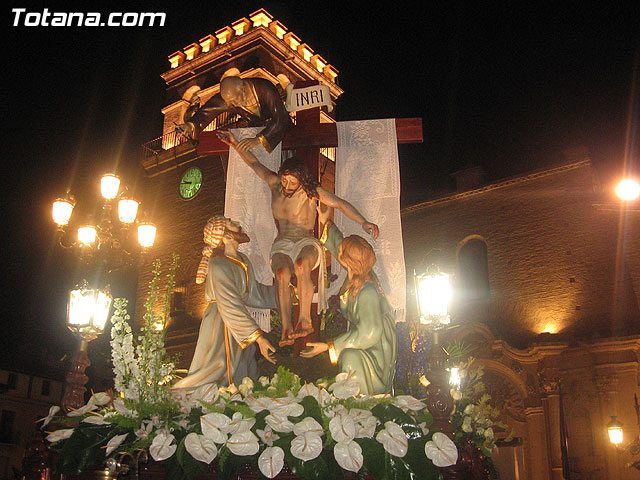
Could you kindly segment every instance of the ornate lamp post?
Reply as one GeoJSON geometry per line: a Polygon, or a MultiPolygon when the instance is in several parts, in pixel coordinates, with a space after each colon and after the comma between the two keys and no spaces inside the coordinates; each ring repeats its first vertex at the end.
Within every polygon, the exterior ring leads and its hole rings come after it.
{"type": "Polygon", "coordinates": [[[99,258],[113,269],[134,264],[138,253],[143,253],[155,243],[156,228],[153,223],[139,220],[139,202],[130,196],[126,187],[122,188],[120,178],[112,174],[106,174],[101,178],[100,189],[103,200],[100,220],[96,222],[81,223],[75,230],[76,234],[74,240],[70,221],[77,202],[70,192],[54,201],[52,207],[52,219],[58,225],[59,242],[62,247],[74,249],[82,259],[88,262],[99,258]],[[137,242],[132,231],[137,230],[137,242]]]}
{"type": "MultiPolygon", "coordinates": [[[[98,269],[100,264],[108,271],[116,270],[136,264],[140,255],[144,255],[155,243],[156,227],[152,223],[138,220],[140,203],[132,197],[126,187],[122,187],[120,178],[112,174],[105,174],[100,180],[100,190],[103,202],[99,222],[80,222],[72,229],[71,221],[76,205],[75,197],[68,190],[65,196],[54,201],[52,207],[52,218],[58,228],[58,239],[61,246],[74,252],[87,266],[98,269]]],[[[104,330],[112,300],[108,287],[99,289],[84,280],[69,293],[67,320],[67,326],[80,340],[80,347],[72,359],[70,368],[67,373],[62,406],[67,411],[81,407],[84,403],[85,385],[88,379],[84,372],[90,363],[87,351],[88,343],[99,335],[104,330]]]]}
{"type": "MultiPolygon", "coordinates": [[[[618,420],[616,416],[612,416],[610,421],[607,425],[607,430],[610,442],[615,446],[616,450],[620,453],[624,453],[628,451],[634,458],[640,455],[640,433],[636,437],[630,444],[623,446],[624,435],[623,434],[623,424],[618,420]]],[[[638,427],[640,432],[640,407],[637,395],[634,395],[635,409],[638,427]]],[[[628,466],[640,470],[640,459],[637,459],[633,462],[628,464],[628,466]]]]}
{"type": "Polygon", "coordinates": [[[449,307],[452,295],[450,276],[442,272],[435,265],[431,265],[426,272],[420,274],[414,273],[415,288],[420,322],[428,328],[432,336],[432,345],[429,354],[429,370],[426,376],[430,383],[427,388],[428,397],[427,402],[428,409],[433,416],[435,426],[443,432],[451,436],[453,429],[449,419],[453,408],[453,399],[450,392],[450,375],[447,369],[448,354],[440,342],[440,332],[450,324],[449,307]]]}
{"type": "Polygon", "coordinates": [[[71,290],[69,294],[67,320],[67,326],[74,334],[80,338],[80,347],[72,359],[71,366],[67,373],[62,402],[62,406],[65,411],[80,408],[84,403],[85,385],[88,379],[84,372],[90,363],[87,351],[88,343],[102,333],[105,327],[112,301],[108,285],[105,289],[91,288],[85,280],[71,290]]]}

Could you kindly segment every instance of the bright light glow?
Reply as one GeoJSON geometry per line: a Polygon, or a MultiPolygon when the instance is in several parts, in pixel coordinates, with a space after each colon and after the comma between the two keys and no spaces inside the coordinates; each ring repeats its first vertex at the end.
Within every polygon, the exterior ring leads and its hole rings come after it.
{"type": "Polygon", "coordinates": [[[97,231],[95,227],[91,225],[86,225],[78,228],[78,241],[86,245],[90,245],[96,242],[97,236],[97,231]]]}
{"type": "Polygon", "coordinates": [[[170,66],[171,69],[176,68],[179,66],[181,57],[178,55],[176,55],[169,58],[170,66]]]}
{"type": "Polygon", "coordinates": [[[104,198],[109,200],[113,199],[117,196],[120,184],[120,179],[116,175],[110,174],[105,174],[101,179],[101,193],[104,198]]]}
{"type": "Polygon", "coordinates": [[[258,27],[262,26],[267,27],[272,20],[272,17],[266,12],[264,10],[260,10],[254,15],[249,18],[253,21],[253,27],[258,27]]]}
{"type": "Polygon", "coordinates": [[[135,222],[139,205],[139,204],[136,200],[125,198],[121,198],[118,203],[118,213],[119,219],[122,223],[129,224],[135,222]]]}
{"type": "Polygon", "coordinates": [[[186,55],[186,59],[188,60],[192,60],[195,56],[197,47],[196,46],[193,46],[186,48],[184,51],[186,55]]]}
{"type": "Polygon", "coordinates": [[[313,56],[313,51],[307,47],[302,46],[304,47],[300,48],[300,52],[305,60],[308,61],[310,61],[312,56],[313,56]]]}
{"type": "Polygon", "coordinates": [[[457,367],[452,367],[450,370],[450,379],[449,381],[450,385],[459,389],[461,385],[461,379],[459,375],[459,368],[457,367]]]}
{"type": "Polygon", "coordinates": [[[200,41],[200,45],[202,50],[202,53],[206,53],[210,51],[215,41],[215,37],[214,37],[210,35],[200,41]]]}
{"type": "Polygon", "coordinates": [[[623,434],[622,423],[618,421],[616,416],[612,416],[611,421],[607,424],[607,428],[610,442],[615,445],[620,445],[623,441],[623,434]]]}
{"type": "Polygon", "coordinates": [[[616,193],[621,200],[628,201],[632,201],[637,199],[640,195],[640,185],[637,180],[629,179],[624,179],[619,182],[616,188],[616,193]]]}
{"type": "Polygon", "coordinates": [[[138,226],[138,241],[141,247],[146,248],[152,247],[155,241],[156,231],[156,226],[150,223],[145,223],[138,226]]]}
{"type": "Polygon", "coordinates": [[[418,307],[422,323],[431,324],[441,324],[445,325],[451,323],[448,314],[448,310],[452,295],[452,290],[449,279],[449,275],[441,272],[435,273],[428,273],[421,275],[417,275],[415,279],[418,307]]]}
{"type": "Polygon", "coordinates": [[[67,320],[68,326],[74,332],[86,337],[97,336],[103,331],[108,318],[109,311],[112,302],[112,298],[108,290],[92,289],[85,286],[80,286],[70,292],[68,308],[68,316],[67,320]]]}
{"type": "Polygon", "coordinates": [[[63,226],[68,224],[74,207],[73,203],[68,200],[64,199],[58,199],[53,202],[52,211],[52,217],[54,222],[59,226],[63,226]]]}

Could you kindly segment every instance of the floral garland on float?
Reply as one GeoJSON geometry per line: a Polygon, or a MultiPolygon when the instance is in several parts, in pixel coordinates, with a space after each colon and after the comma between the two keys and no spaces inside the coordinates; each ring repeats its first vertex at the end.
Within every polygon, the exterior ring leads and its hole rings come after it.
{"type": "MultiPolygon", "coordinates": [[[[201,386],[188,395],[170,388],[176,372],[173,361],[167,356],[164,346],[164,316],[154,313],[154,305],[160,298],[158,283],[160,264],[156,263],[141,334],[135,339],[130,326],[126,300],[117,298],[112,318],[111,341],[115,391],[93,394],[85,406],[61,416],[59,407],[53,407],[43,423],[45,429],[54,418],[56,426],[65,426],[49,433],[50,448],[58,453],[58,472],[67,475],[77,475],[100,464],[115,465],[114,457],[127,453],[146,452],[164,467],[168,480],[193,479],[213,466],[219,478],[230,479],[247,465],[266,478],[274,478],[287,471],[302,479],[345,478],[346,472],[369,473],[373,479],[442,479],[440,469],[454,468],[464,448],[481,449],[486,468],[492,469],[490,456],[495,446],[494,430],[498,412],[489,405],[487,395],[478,395],[482,390],[481,371],[467,369],[459,390],[454,390],[456,401],[451,419],[455,429],[453,439],[431,427],[432,418],[424,402],[410,395],[361,395],[358,382],[352,374],[341,373],[333,379],[321,379],[313,383],[303,383],[297,375],[281,366],[271,378],[261,377],[255,382],[246,377],[238,386],[222,387],[212,384],[201,386]]],[[[175,258],[164,299],[169,304],[175,269],[175,258]]]]}

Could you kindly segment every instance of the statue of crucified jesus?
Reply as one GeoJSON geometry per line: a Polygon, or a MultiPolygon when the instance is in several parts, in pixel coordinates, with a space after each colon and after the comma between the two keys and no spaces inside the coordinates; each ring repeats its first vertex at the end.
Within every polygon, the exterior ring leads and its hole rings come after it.
{"type": "MultiPolygon", "coordinates": [[[[273,243],[270,255],[272,270],[274,274],[282,323],[280,346],[291,345],[295,340],[313,333],[311,317],[311,306],[314,290],[311,274],[312,270],[324,264],[324,252],[321,244],[313,235],[317,214],[318,203],[339,209],[344,215],[361,225],[364,231],[376,239],[379,233],[378,226],[366,220],[353,205],[322,188],[317,180],[311,175],[303,161],[295,157],[285,160],[277,173],[269,169],[259,162],[246,143],[238,142],[231,132],[221,130],[217,132],[220,139],[228,145],[236,149],[243,160],[269,186],[271,193],[271,206],[278,233],[273,243]],[[294,329],[292,317],[292,306],[289,286],[293,273],[296,277],[299,302],[299,317],[294,329]]],[[[318,285],[319,290],[324,288],[325,271],[320,267],[318,285]]]]}

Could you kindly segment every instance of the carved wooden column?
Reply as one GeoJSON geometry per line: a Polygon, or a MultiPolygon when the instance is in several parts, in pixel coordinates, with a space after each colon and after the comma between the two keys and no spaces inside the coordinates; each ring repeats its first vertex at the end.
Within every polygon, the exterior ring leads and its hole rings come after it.
{"type": "Polygon", "coordinates": [[[65,412],[80,408],[85,404],[84,397],[86,390],[85,386],[88,380],[88,378],[85,373],[86,368],[91,364],[87,351],[89,341],[82,339],[80,347],[78,351],[71,359],[69,368],[66,375],[62,401],[61,406],[65,412]]]}
{"type": "Polygon", "coordinates": [[[560,406],[559,402],[560,374],[559,369],[555,368],[546,368],[539,372],[539,377],[543,395],[542,402],[544,407],[547,436],[547,442],[551,475],[552,480],[563,480],[562,463],[562,454],[560,432],[561,428],[560,421],[560,406]]]}

